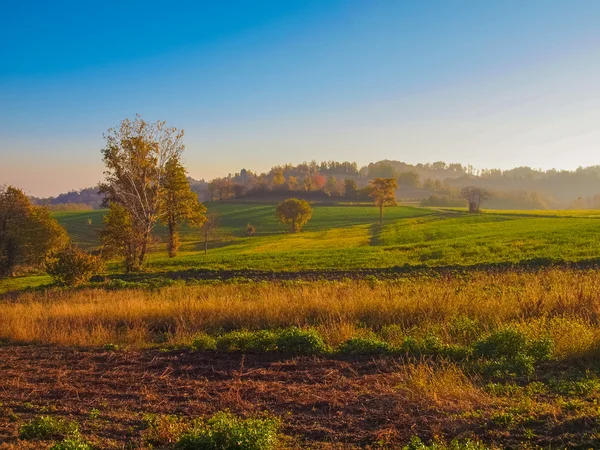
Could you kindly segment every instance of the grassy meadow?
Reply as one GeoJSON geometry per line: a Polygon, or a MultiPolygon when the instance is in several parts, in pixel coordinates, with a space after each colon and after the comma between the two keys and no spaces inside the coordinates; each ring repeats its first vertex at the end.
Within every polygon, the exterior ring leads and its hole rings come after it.
{"type": "MultiPolygon", "coordinates": [[[[600,228],[599,213],[594,211],[490,211],[473,216],[459,210],[433,209],[405,206],[386,208],[383,227],[377,223],[377,209],[371,206],[315,205],[312,218],[302,232],[293,234],[274,217],[275,205],[240,203],[208,204],[209,211],[220,214],[221,226],[210,238],[208,255],[203,252],[203,238],[199,230],[184,228],[182,232],[182,248],[177,258],[168,258],[164,249],[165,230],[158,227],[156,231],[157,242],[149,256],[147,272],[154,274],[180,272],[192,269],[221,269],[282,271],[381,268],[400,266],[465,267],[499,263],[515,263],[538,259],[573,262],[597,259],[600,254],[600,241],[597,237],[600,228]],[[253,224],[258,232],[248,237],[245,232],[247,223],[253,224]]],[[[102,227],[103,211],[54,213],[76,244],[91,251],[99,247],[97,231],[102,227]]],[[[0,292],[48,284],[51,279],[42,275],[0,281],[0,292]]],[[[123,271],[118,261],[109,264],[109,273],[116,274],[123,271]]]]}

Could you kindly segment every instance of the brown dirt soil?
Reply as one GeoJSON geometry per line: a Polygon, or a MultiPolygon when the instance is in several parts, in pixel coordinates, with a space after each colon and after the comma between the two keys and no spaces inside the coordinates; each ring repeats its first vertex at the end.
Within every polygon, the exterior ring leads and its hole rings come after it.
{"type": "Polygon", "coordinates": [[[247,355],[146,351],[111,352],[38,346],[22,346],[0,345],[0,448],[44,448],[45,444],[18,442],[18,426],[26,420],[45,414],[79,421],[83,435],[100,448],[143,448],[143,413],[174,414],[196,417],[227,409],[237,414],[246,415],[267,411],[282,418],[286,435],[291,437],[289,447],[342,448],[364,447],[378,443],[404,443],[415,433],[426,438],[435,435],[461,436],[476,432],[479,424],[459,418],[453,406],[425,399],[420,400],[396,388],[402,371],[397,361],[364,358],[360,361],[316,358],[278,358],[262,355],[247,355]],[[99,418],[89,417],[92,409],[99,410],[99,418]]]}

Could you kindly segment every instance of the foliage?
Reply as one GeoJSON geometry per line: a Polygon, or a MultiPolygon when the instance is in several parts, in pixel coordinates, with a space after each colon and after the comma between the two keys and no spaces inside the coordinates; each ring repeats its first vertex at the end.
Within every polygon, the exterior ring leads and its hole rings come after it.
{"type": "Polygon", "coordinates": [[[273,418],[253,418],[243,419],[226,412],[219,412],[206,421],[200,421],[190,430],[182,434],[174,448],[181,450],[266,450],[275,449],[278,442],[278,436],[280,425],[280,420],[273,418]]]}
{"type": "Polygon", "coordinates": [[[36,267],[42,265],[50,254],[63,248],[68,242],[68,237],[66,232],[50,214],[46,208],[32,205],[26,195],[18,189],[10,187],[0,187],[0,276],[6,276],[13,275],[18,267],[32,266],[36,267]]]}
{"type": "Polygon", "coordinates": [[[398,186],[395,178],[376,178],[370,182],[371,190],[370,195],[374,203],[380,209],[380,225],[383,220],[383,208],[386,206],[396,206],[395,190],[398,186]]]}
{"type": "Polygon", "coordinates": [[[78,426],[76,422],[67,421],[63,419],[59,419],[49,416],[40,416],[29,421],[21,425],[19,429],[19,437],[24,440],[39,439],[44,440],[62,438],[78,432],[78,426]]]}
{"type": "Polygon", "coordinates": [[[76,433],[75,435],[67,438],[51,446],[49,450],[91,450],[94,448],[89,444],[80,436],[76,433]]]}
{"type": "Polygon", "coordinates": [[[249,236],[251,236],[255,234],[256,232],[256,227],[253,225],[249,223],[248,223],[246,227],[246,234],[249,236]]]}
{"type": "Polygon", "coordinates": [[[392,352],[392,348],[388,343],[372,338],[355,337],[348,340],[341,345],[339,349],[340,352],[355,355],[368,355],[389,354],[392,352]]]}
{"type": "Polygon", "coordinates": [[[283,353],[309,355],[326,353],[329,350],[321,335],[316,330],[310,329],[305,329],[305,330],[294,327],[285,329],[278,333],[276,343],[278,350],[283,353]]]}
{"type": "Polygon", "coordinates": [[[312,209],[307,201],[294,198],[290,198],[285,200],[277,205],[276,212],[276,217],[283,223],[291,224],[291,232],[299,232],[305,224],[309,221],[312,216],[312,209]]]}
{"type": "Polygon", "coordinates": [[[477,441],[474,441],[467,439],[463,441],[453,440],[447,444],[438,440],[434,441],[429,445],[424,444],[419,437],[413,436],[411,439],[409,444],[402,449],[405,450],[491,450],[497,448],[485,445],[477,441]]]}
{"type": "Polygon", "coordinates": [[[350,178],[346,178],[345,180],[344,178],[344,196],[348,198],[349,199],[356,199],[357,197],[357,193],[358,189],[355,180],[350,178]]]}
{"type": "MultiPolygon", "coordinates": [[[[106,167],[105,180],[100,186],[100,191],[104,196],[105,205],[116,204],[127,214],[128,232],[120,237],[119,241],[125,238],[128,243],[126,270],[139,270],[144,265],[152,231],[157,221],[167,216],[165,196],[169,191],[166,187],[167,180],[179,177],[181,173],[177,164],[184,149],[182,142],[183,132],[171,127],[167,127],[165,122],[148,123],[139,116],[133,121],[123,120],[118,128],[112,128],[105,134],[106,146],[102,151],[104,163],[106,167]],[[168,176],[169,163],[171,171],[175,176],[168,176]]],[[[171,216],[177,216],[176,212],[171,209],[171,216]]],[[[122,250],[122,246],[118,244],[117,249],[122,250]]],[[[186,199],[190,196],[186,190],[186,199]]],[[[114,241],[108,240],[105,245],[114,241]]]]}
{"type": "Polygon", "coordinates": [[[145,245],[144,243],[146,239],[143,234],[136,232],[134,225],[134,221],[130,213],[124,207],[117,203],[111,201],[108,213],[103,219],[104,229],[100,232],[100,236],[103,246],[103,254],[107,257],[123,256],[125,260],[125,268],[127,272],[139,270],[142,268],[142,262],[140,258],[140,248],[145,245]]]}
{"type": "Polygon", "coordinates": [[[500,377],[513,375],[520,376],[531,376],[534,371],[534,362],[549,359],[552,353],[553,343],[550,339],[546,338],[535,340],[528,339],[522,332],[507,326],[474,343],[474,355],[487,360],[482,364],[483,371],[489,375],[500,377]]]}
{"type": "Polygon", "coordinates": [[[205,216],[206,208],[203,204],[199,202],[197,194],[191,191],[189,182],[186,175],[186,170],[181,164],[177,158],[173,156],[165,165],[165,171],[163,185],[163,189],[160,196],[160,210],[163,211],[160,220],[168,229],[168,241],[167,248],[169,257],[175,257],[180,246],[179,235],[179,228],[183,223],[193,227],[200,227],[206,220],[205,216]]]}
{"type": "Polygon", "coordinates": [[[276,334],[268,330],[254,331],[243,331],[233,331],[218,337],[216,343],[216,348],[218,351],[229,352],[262,353],[277,350],[277,339],[276,334]]]}
{"type": "Polygon", "coordinates": [[[46,272],[59,284],[67,286],[77,286],[82,284],[88,282],[93,275],[104,270],[104,263],[99,255],[93,255],[81,249],[75,245],[71,245],[54,255],[46,264],[46,272]]]}

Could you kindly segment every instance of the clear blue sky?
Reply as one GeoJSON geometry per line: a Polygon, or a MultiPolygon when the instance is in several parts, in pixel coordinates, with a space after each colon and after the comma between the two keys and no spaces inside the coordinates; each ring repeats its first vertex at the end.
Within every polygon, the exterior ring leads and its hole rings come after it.
{"type": "Polygon", "coordinates": [[[600,0],[497,0],[381,0],[136,2],[132,1],[84,2],[0,0],[0,184],[14,184],[37,196],[93,185],[102,178],[102,132],[136,113],[151,121],[162,119],[186,131],[186,158],[191,176],[207,179],[245,168],[261,171],[277,164],[315,159],[355,160],[360,164],[386,158],[416,163],[439,160],[499,168],[523,165],[545,168],[600,164],[600,0]]]}

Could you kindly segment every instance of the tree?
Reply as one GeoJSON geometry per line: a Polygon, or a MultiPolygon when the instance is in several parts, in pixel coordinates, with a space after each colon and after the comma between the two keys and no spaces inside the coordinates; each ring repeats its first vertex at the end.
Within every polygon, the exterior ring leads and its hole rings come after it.
{"type": "MultiPolygon", "coordinates": [[[[184,132],[167,126],[165,122],[148,123],[137,115],[134,121],[125,118],[118,128],[112,128],[105,134],[106,146],[102,151],[105,167],[105,182],[100,185],[100,191],[105,197],[105,205],[117,204],[126,212],[118,211],[122,216],[126,213],[130,228],[127,236],[129,240],[126,265],[128,270],[138,270],[142,268],[145,261],[147,249],[151,239],[151,233],[156,223],[165,214],[161,197],[163,193],[166,179],[166,164],[172,160],[179,161],[184,148],[182,141],[184,132]]],[[[117,209],[111,208],[109,215],[117,209]]]]}
{"type": "Polygon", "coordinates": [[[469,209],[469,213],[478,213],[480,209],[481,202],[489,198],[489,192],[485,188],[478,186],[469,186],[462,188],[461,193],[462,197],[468,201],[469,209]]]}
{"type": "Polygon", "coordinates": [[[396,206],[395,190],[398,186],[395,178],[376,178],[370,182],[370,184],[372,189],[370,195],[373,200],[375,205],[380,209],[380,224],[382,224],[383,218],[383,210],[384,206],[396,206]]]}
{"type": "Polygon", "coordinates": [[[215,213],[210,213],[206,215],[206,219],[203,224],[201,228],[202,232],[204,236],[204,254],[207,255],[209,237],[211,236],[218,227],[220,223],[220,217],[215,213]]]}
{"type": "Polygon", "coordinates": [[[347,177],[344,181],[344,196],[350,199],[356,199],[357,197],[357,186],[356,182],[352,179],[347,177]]]}
{"type": "Polygon", "coordinates": [[[329,195],[335,195],[336,193],[337,186],[337,182],[336,178],[332,175],[327,178],[327,181],[324,187],[325,192],[329,195]]]}
{"type": "Polygon", "coordinates": [[[198,195],[191,191],[189,183],[186,176],[186,170],[175,157],[167,162],[165,166],[165,173],[163,190],[161,197],[160,209],[165,212],[161,216],[161,222],[167,226],[169,234],[167,246],[169,257],[175,257],[180,246],[179,235],[179,228],[182,223],[186,223],[188,226],[197,227],[201,226],[205,219],[206,208],[198,199],[198,195]]]}
{"type": "Polygon", "coordinates": [[[297,190],[298,186],[298,181],[297,177],[293,176],[289,176],[287,182],[288,190],[292,191],[297,190]]]}
{"type": "Polygon", "coordinates": [[[398,174],[397,180],[399,185],[404,185],[414,187],[418,187],[420,182],[419,175],[415,172],[409,171],[407,172],[402,172],[398,174]]]}
{"type": "Polygon", "coordinates": [[[141,244],[139,241],[144,236],[134,230],[133,220],[131,215],[124,207],[117,203],[111,202],[109,205],[109,213],[103,217],[103,229],[99,232],[103,247],[103,256],[106,258],[121,256],[125,258],[125,268],[127,272],[139,270],[139,260],[138,249],[141,244]]]}
{"type": "Polygon", "coordinates": [[[28,197],[20,190],[12,186],[0,187],[0,276],[13,276],[18,266],[33,267],[41,266],[51,254],[65,247],[68,243],[68,236],[66,232],[50,214],[49,210],[45,207],[32,205],[28,197]]]}
{"type": "Polygon", "coordinates": [[[310,205],[307,201],[294,198],[289,198],[278,204],[276,211],[277,218],[283,223],[290,224],[292,233],[300,231],[305,224],[309,221],[312,216],[312,209],[310,205]]]}
{"type": "Polygon", "coordinates": [[[282,171],[278,169],[273,175],[272,184],[275,189],[279,189],[283,187],[284,186],[286,181],[282,171]]]}

